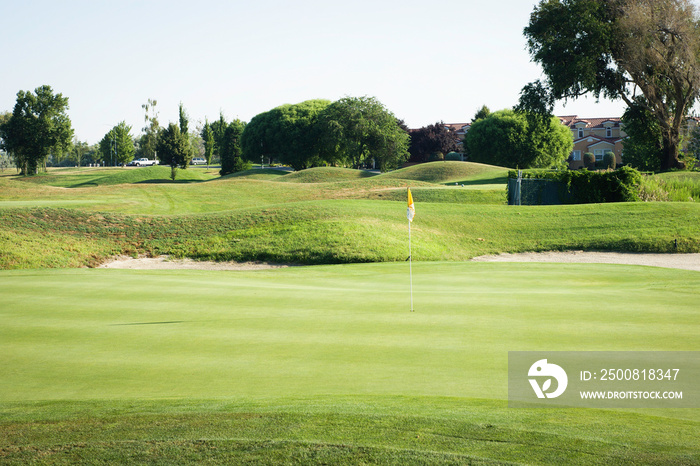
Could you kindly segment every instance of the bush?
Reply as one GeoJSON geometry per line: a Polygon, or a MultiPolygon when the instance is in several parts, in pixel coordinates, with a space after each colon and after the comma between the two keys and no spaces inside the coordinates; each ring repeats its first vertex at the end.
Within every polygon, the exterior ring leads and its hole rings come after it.
{"type": "MultiPolygon", "coordinates": [[[[637,170],[627,167],[623,167],[617,170],[605,172],[575,171],[544,171],[540,170],[522,171],[523,178],[539,179],[555,181],[561,183],[561,204],[576,204],[618,202],[630,202],[640,200],[640,187],[642,183],[642,176],[637,170]]],[[[517,178],[517,172],[512,169],[509,173],[509,178],[517,178]]]]}
{"type": "Polygon", "coordinates": [[[588,152],[583,154],[583,162],[585,167],[590,169],[595,167],[596,160],[595,159],[595,155],[592,153],[588,152]]]}
{"type": "Polygon", "coordinates": [[[603,162],[604,168],[611,169],[615,169],[617,163],[615,154],[612,152],[606,152],[603,158],[603,162]]]}
{"type": "Polygon", "coordinates": [[[462,161],[462,156],[460,153],[456,152],[450,152],[445,156],[445,160],[448,161],[462,161]]]}

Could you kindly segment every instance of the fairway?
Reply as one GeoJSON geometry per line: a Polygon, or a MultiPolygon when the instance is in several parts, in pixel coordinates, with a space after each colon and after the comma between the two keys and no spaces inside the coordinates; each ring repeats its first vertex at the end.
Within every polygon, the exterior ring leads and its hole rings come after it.
{"type": "MultiPolygon", "coordinates": [[[[0,380],[0,445],[35,445],[29,432],[37,421],[66,420],[65,428],[52,435],[55,443],[69,442],[80,429],[82,442],[146,441],[174,437],[179,442],[223,436],[230,441],[244,437],[251,442],[285,441],[319,443],[332,450],[336,444],[371,449],[368,458],[383,459],[388,448],[395,462],[444,462],[477,459],[518,462],[525,453],[548,463],[564,457],[569,463],[599,457],[623,463],[698,462],[699,410],[522,410],[506,408],[508,351],[531,350],[667,350],[698,351],[700,273],[647,267],[600,265],[436,263],[414,263],[415,313],[409,313],[407,264],[338,265],[241,272],[86,270],[29,270],[0,272],[1,319],[0,342],[3,376],[0,380]],[[452,441],[413,442],[398,433],[405,428],[413,440],[431,426],[457,430],[452,441]],[[146,412],[168,425],[175,417],[189,427],[185,431],[150,429],[143,425],[146,412]],[[85,432],[85,417],[117,423],[121,428],[85,432]],[[297,425],[295,429],[270,432],[274,423],[297,425]],[[236,418],[244,413],[258,413],[253,424],[236,418]],[[496,432],[500,442],[473,442],[496,432]],[[317,423],[339,423],[325,432],[317,423]],[[489,434],[476,428],[488,424],[495,430],[489,434]],[[375,431],[376,423],[383,424],[385,438],[375,431]],[[419,456],[402,456],[409,450],[419,456]]],[[[7,459],[30,458],[23,449],[15,455],[9,449],[7,459]]],[[[306,448],[295,444],[281,449],[284,459],[287,447],[298,454],[306,448]]],[[[328,451],[330,458],[342,459],[338,452],[328,451]]]]}

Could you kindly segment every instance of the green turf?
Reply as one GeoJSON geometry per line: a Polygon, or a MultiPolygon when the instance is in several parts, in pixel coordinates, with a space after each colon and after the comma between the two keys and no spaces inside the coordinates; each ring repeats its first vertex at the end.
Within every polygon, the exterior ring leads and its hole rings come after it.
{"type": "Polygon", "coordinates": [[[2,377],[0,381],[0,462],[57,461],[232,461],[420,464],[483,461],[565,464],[691,464],[698,462],[699,410],[527,410],[506,408],[508,350],[698,350],[700,273],[643,267],[598,265],[427,263],[414,263],[415,310],[410,314],[406,263],[309,267],[251,272],[69,270],[0,271],[2,377]]]}

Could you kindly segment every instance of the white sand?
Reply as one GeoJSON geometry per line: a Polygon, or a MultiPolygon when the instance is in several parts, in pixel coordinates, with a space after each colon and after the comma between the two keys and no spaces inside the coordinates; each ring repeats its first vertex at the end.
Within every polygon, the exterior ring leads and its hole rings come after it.
{"type": "Polygon", "coordinates": [[[641,265],[700,271],[700,254],[626,253],[600,252],[568,251],[566,252],[534,252],[514,254],[503,254],[477,257],[471,260],[482,262],[537,262],[560,263],[591,263],[641,265]]]}
{"type": "Polygon", "coordinates": [[[197,261],[190,259],[172,259],[167,256],[162,256],[153,258],[145,257],[134,258],[121,256],[113,259],[99,266],[99,268],[134,269],[154,270],[177,269],[208,270],[253,270],[270,269],[288,267],[288,265],[278,264],[246,262],[242,263],[238,262],[227,262],[197,261]]]}

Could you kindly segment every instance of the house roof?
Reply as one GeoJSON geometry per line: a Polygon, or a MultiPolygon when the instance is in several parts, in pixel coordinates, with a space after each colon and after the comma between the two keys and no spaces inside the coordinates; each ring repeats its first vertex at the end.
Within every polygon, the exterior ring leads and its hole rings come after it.
{"type": "Polygon", "coordinates": [[[591,140],[591,146],[596,145],[602,143],[608,143],[614,146],[618,142],[624,138],[604,138],[592,135],[588,135],[581,138],[574,139],[574,144],[576,144],[587,140],[591,140]]]}
{"type": "Polygon", "coordinates": [[[603,128],[605,127],[604,123],[612,123],[614,127],[619,127],[621,124],[621,118],[617,117],[591,118],[581,118],[576,115],[571,116],[559,116],[560,121],[566,126],[570,128],[574,127],[580,123],[584,123],[586,128],[603,128]]]}
{"type": "Polygon", "coordinates": [[[451,131],[459,131],[464,129],[468,129],[471,125],[471,123],[445,123],[444,126],[446,127],[451,131]]]}

